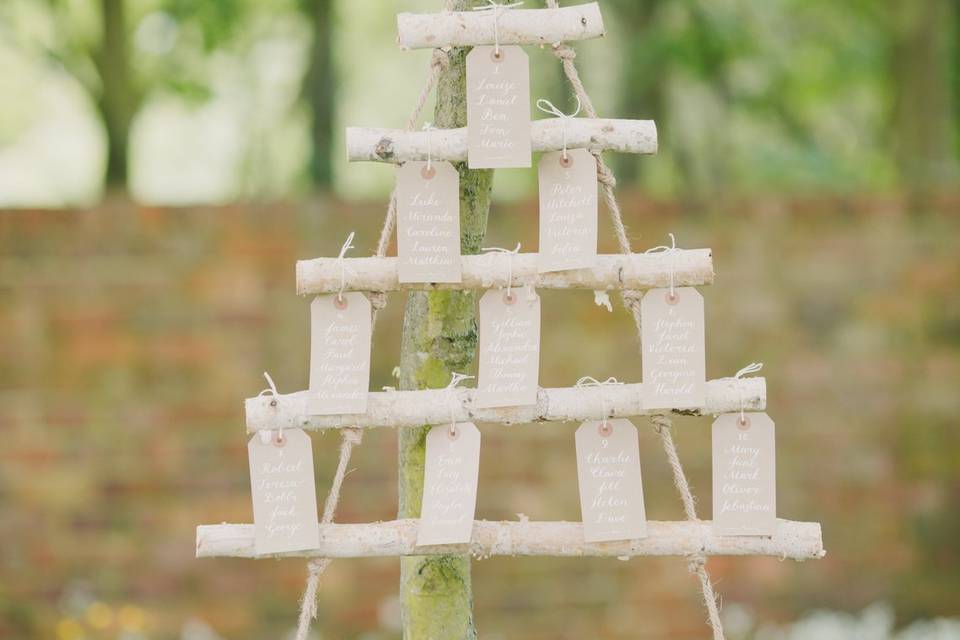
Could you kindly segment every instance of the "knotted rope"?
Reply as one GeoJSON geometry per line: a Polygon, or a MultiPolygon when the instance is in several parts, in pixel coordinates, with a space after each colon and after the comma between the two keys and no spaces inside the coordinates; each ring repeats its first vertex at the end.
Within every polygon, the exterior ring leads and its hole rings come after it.
{"type": "MultiPolygon", "coordinates": [[[[659,435],[673,474],[674,483],[680,493],[687,519],[691,521],[697,521],[695,502],[678,455],[671,431],[671,420],[664,415],[651,416],[651,421],[659,435]]],[[[632,253],[631,244],[624,225],[620,207],[615,195],[616,180],[613,173],[604,161],[600,152],[594,152],[597,162],[598,180],[620,250],[624,254],[632,253]]],[[[699,578],[714,640],[725,640],[716,594],[705,566],[705,555],[701,552],[690,558],[689,567],[699,578]]],[[[562,42],[552,45],[552,54],[561,61],[565,74],[588,117],[596,119],[598,115],[591,100],[584,87],[575,64],[576,52],[566,44],[562,42]]],[[[621,296],[625,306],[633,316],[638,338],[641,334],[642,328],[640,301],[642,295],[635,291],[622,291],[621,296]]],[[[558,0],[544,0],[548,8],[558,8],[558,0]]]]}
{"type": "MultiPolygon", "coordinates": [[[[317,618],[317,595],[321,578],[331,561],[327,556],[310,560],[307,564],[308,575],[304,592],[302,597],[295,640],[307,640],[312,621],[317,618]]],[[[321,523],[328,524],[333,520],[340,497],[340,492],[354,447],[362,442],[362,430],[358,428],[341,429],[342,440],[340,448],[338,466],[325,502],[321,523]]],[[[427,80],[419,95],[414,108],[406,123],[405,129],[411,132],[419,119],[427,99],[436,86],[441,73],[450,66],[447,52],[440,49],[434,49],[431,58],[427,80]]],[[[395,187],[390,196],[388,207],[380,234],[375,255],[379,257],[385,256],[392,237],[397,215],[397,198],[395,187]]],[[[372,308],[372,325],[375,325],[377,315],[386,305],[386,295],[382,292],[373,292],[369,294],[372,308]]],[[[445,0],[444,9],[449,11],[450,1],[445,0]]]]}

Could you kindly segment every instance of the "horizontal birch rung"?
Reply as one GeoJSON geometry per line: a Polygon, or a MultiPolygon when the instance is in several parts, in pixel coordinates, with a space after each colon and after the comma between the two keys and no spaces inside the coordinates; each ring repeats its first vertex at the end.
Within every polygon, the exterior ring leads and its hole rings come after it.
{"type": "Polygon", "coordinates": [[[320,546],[311,550],[258,556],[255,551],[253,524],[201,525],[197,527],[196,557],[319,557],[342,558],[383,557],[414,555],[471,555],[482,558],[491,556],[618,557],[645,556],[688,556],[699,554],[710,556],[769,556],[797,560],[818,559],[824,556],[820,523],[778,520],[777,531],[773,536],[714,536],[711,521],[648,521],[648,537],[624,541],[584,543],[582,524],[577,522],[475,521],[470,544],[415,546],[419,520],[408,519],[364,524],[320,524],[320,546]]]}
{"type": "MultiPolygon", "coordinates": [[[[308,390],[275,396],[263,395],[245,399],[246,426],[248,432],[294,428],[316,430],[352,427],[370,428],[385,427],[401,428],[450,423],[451,417],[458,422],[473,422],[511,424],[543,422],[579,422],[599,419],[605,407],[608,418],[626,418],[671,412],[663,409],[647,410],[642,405],[642,384],[616,385],[552,388],[539,388],[537,404],[496,408],[479,408],[475,406],[475,389],[469,388],[371,392],[368,396],[366,414],[311,415],[307,413],[308,390]]],[[[766,386],[764,377],[726,378],[707,381],[705,406],[672,410],[675,415],[712,415],[740,410],[742,396],[744,409],[751,411],[765,410],[766,404],[766,386]]]]}
{"type": "MultiPolygon", "coordinates": [[[[570,119],[549,118],[531,121],[532,150],[536,152],[557,151],[563,149],[563,130],[566,125],[567,148],[584,148],[594,152],[610,151],[639,154],[653,154],[657,152],[657,129],[653,120],[574,118],[570,119]]],[[[432,160],[458,162],[467,160],[467,128],[418,131],[364,127],[346,127],[347,157],[349,161],[371,161],[401,164],[413,160],[427,160],[429,150],[432,160]]]]}
{"type": "Polygon", "coordinates": [[[462,282],[456,283],[400,283],[398,277],[398,259],[394,257],[345,258],[343,265],[338,258],[321,258],[298,261],[296,265],[296,292],[301,295],[337,292],[341,286],[341,275],[345,291],[375,291],[458,289],[485,289],[505,287],[509,276],[513,287],[531,285],[539,289],[638,290],[669,286],[672,272],[675,286],[696,286],[712,284],[714,275],[711,249],[691,249],[672,252],[598,255],[592,267],[545,273],[537,273],[538,253],[524,253],[513,255],[498,252],[479,255],[461,255],[462,282]]]}
{"type": "MultiPolygon", "coordinates": [[[[587,4],[558,8],[528,9],[504,9],[500,11],[498,26],[499,44],[542,45],[581,40],[604,36],[605,31],[599,6],[595,1],[587,4]]],[[[425,14],[400,13],[397,17],[398,43],[402,49],[434,48],[460,46],[493,45],[495,41],[493,10],[483,11],[466,11],[425,14]]]]}

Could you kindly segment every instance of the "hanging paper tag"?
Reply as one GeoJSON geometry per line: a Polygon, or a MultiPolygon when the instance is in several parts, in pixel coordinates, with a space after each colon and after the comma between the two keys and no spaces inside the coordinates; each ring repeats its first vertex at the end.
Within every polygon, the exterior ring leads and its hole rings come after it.
{"type": "Polygon", "coordinates": [[[248,450],[255,529],[255,549],[257,554],[264,554],[313,549],[319,547],[319,533],[312,449],[309,436],[301,429],[287,429],[282,432],[273,432],[273,438],[265,443],[257,433],[248,441],[248,450]]]}
{"type": "Polygon", "coordinates": [[[543,153],[538,166],[539,184],[540,221],[538,271],[544,272],[593,267],[597,252],[597,166],[595,157],[586,149],[570,149],[564,162],[562,152],[543,153]]]}
{"type": "Polygon", "coordinates": [[[745,412],[745,424],[740,423],[740,413],[720,415],[714,422],[712,428],[713,501],[713,532],[718,535],[773,535],[776,526],[775,424],[765,412],[745,412]]]}
{"type": "Polygon", "coordinates": [[[529,92],[529,62],[526,54],[520,46],[501,46],[498,59],[493,46],[476,46],[467,56],[466,65],[468,149],[468,164],[471,169],[488,168],[531,167],[530,99],[529,92]]]}
{"type": "Polygon", "coordinates": [[[459,177],[455,168],[448,162],[432,162],[428,171],[427,162],[409,161],[397,169],[397,230],[399,282],[431,282],[460,283],[461,277],[459,212],[459,177]]]}
{"type": "Polygon", "coordinates": [[[311,304],[311,353],[309,391],[307,411],[313,415],[348,414],[365,413],[369,381],[371,338],[371,306],[366,296],[358,292],[343,293],[341,301],[336,294],[316,296],[311,304]]]}
{"type": "Polygon", "coordinates": [[[669,408],[698,408],[704,406],[706,389],[705,374],[705,339],[703,298],[694,287],[677,287],[671,299],[669,288],[651,289],[641,300],[642,332],[643,405],[646,409],[669,408]]]}
{"type": "Polygon", "coordinates": [[[475,403],[477,407],[496,407],[535,404],[537,400],[539,365],[540,333],[540,299],[535,292],[514,289],[509,295],[503,290],[489,290],[482,297],[480,303],[480,337],[478,383],[475,403]]]}
{"type": "Polygon", "coordinates": [[[630,421],[623,419],[584,422],[577,430],[575,435],[581,509],[585,542],[634,539],[647,536],[637,429],[630,421]]]}
{"type": "Polygon", "coordinates": [[[416,545],[426,545],[468,543],[471,539],[476,503],[481,434],[473,423],[457,423],[453,436],[450,425],[433,427],[427,435],[423,499],[416,545]]]}

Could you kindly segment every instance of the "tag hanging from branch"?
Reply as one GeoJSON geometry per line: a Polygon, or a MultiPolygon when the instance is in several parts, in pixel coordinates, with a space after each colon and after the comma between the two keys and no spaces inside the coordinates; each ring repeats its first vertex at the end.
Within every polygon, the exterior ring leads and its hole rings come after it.
{"type": "Polygon", "coordinates": [[[471,540],[476,505],[481,437],[479,430],[472,422],[456,422],[455,413],[460,404],[455,391],[457,383],[473,377],[453,372],[447,388],[450,393],[450,425],[438,425],[431,428],[426,437],[426,448],[424,468],[424,490],[416,546],[467,543],[471,540]]]}
{"type": "Polygon", "coordinates": [[[344,258],[346,251],[352,247],[352,232],[340,252],[341,284],[339,293],[317,296],[311,303],[311,339],[309,391],[307,411],[312,415],[355,414],[365,413],[369,386],[372,323],[370,302],[364,294],[357,292],[344,292],[347,267],[344,258]]]}
{"type": "Polygon", "coordinates": [[[569,269],[588,268],[594,264],[597,255],[598,201],[597,160],[587,149],[566,149],[566,121],[579,113],[580,103],[577,97],[577,109],[570,115],[563,114],[549,101],[540,98],[537,103],[538,109],[561,118],[563,125],[563,144],[561,152],[549,152],[542,154],[538,166],[539,202],[539,235],[538,272],[542,273],[569,269]]]}
{"type": "Polygon", "coordinates": [[[604,395],[604,386],[622,384],[613,377],[601,382],[589,377],[584,377],[577,381],[577,387],[594,386],[599,387],[601,402],[600,420],[584,422],[577,430],[575,436],[578,479],[584,539],[588,542],[635,539],[647,536],[647,531],[637,429],[629,420],[609,418],[604,395]]]}
{"type": "Polygon", "coordinates": [[[677,249],[674,236],[670,234],[671,246],[658,246],[644,253],[668,252],[671,258],[670,265],[669,287],[650,289],[641,300],[642,329],[641,333],[643,380],[643,405],[645,409],[682,409],[704,406],[706,393],[704,301],[701,295],[694,287],[675,287],[675,257],[677,249]]]}
{"type": "MultiPolygon", "coordinates": [[[[462,282],[462,268],[460,256],[459,175],[450,162],[432,160],[432,134],[428,139],[427,161],[408,161],[397,169],[396,197],[397,209],[398,280],[402,283],[420,282],[457,283],[462,282]]],[[[423,127],[427,132],[434,130],[429,123],[423,127]]]]}
{"type": "MultiPolygon", "coordinates": [[[[713,498],[713,530],[716,535],[771,535],[776,533],[776,484],[775,423],[765,412],[745,412],[742,390],[740,392],[740,412],[719,415],[712,426],[713,498]]],[[[735,374],[738,386],[743,375],[760,371],[762,363],[752,363],[735,374]]]]}
{"type": "Polygon", "coordinates": [[[520,46],[499,46],[499,22],[502,11],[523,3],[504,5],[488,0],[490,5],[474,9],[489,12],[494,24],[495,46],[477,46],[471,50],[466,59],[468,165],[470,169],[491,168],[531,167],[530,95],[529,90],[529,59],[520,46]]]}
{"type": "Polygon", "coordinates": [[[499,407],[535,404],[537,400],[539,365],[540,335],[540,298],[532,287],[526,287],[526,295],[519,297],[512,289],[512,257],[519,253],[519,243],[514,251],[497,248],[485,248],[484,251],[497,251],[510,254],[507,281],[503,290],[489,290],[482,297],[479,304],[480,327],[479,368],[476,401],[476,407],[499,407]]]}

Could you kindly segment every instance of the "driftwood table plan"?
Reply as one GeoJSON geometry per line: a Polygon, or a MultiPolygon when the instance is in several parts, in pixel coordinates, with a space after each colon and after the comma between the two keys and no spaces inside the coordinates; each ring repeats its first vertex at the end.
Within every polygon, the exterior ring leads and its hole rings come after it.
{"type": "MultiPolygon", "coordinates": [[[[457,373],[448,388],[410,388],[353,394],[356,413],[316,412],[315,383],[307,390],[281,394],[275,388],[245,401],[246,428],[252,447],[258,442],[283,447],[285,433],[338,429],[343,437],[338,467],[312,545],[290,550],[258,554],[258,524],[199,525],[197,529],[196,557],[312,557],[296,638],[305,638],[315,611],[320,576],[331,558],[403,557],[403,581],[416,580],[409,573],[435,555],[452,557],[456,571],[466,575],[465,608],[457,623],[405,623],[405,638],[445,633],[454,638],[476,637],[469,602],[469,556],[594,556],[599,557],[680,556],[688,559],[703,591],[714,638],[724,638],[715,593],[704,564],[708,556],[760,555],[800,561],[824,556],[820,524],[780,519],[771,509],[764,518],[772,534],[751,536],[749,517],[743,535],[718,535],[716,522],[700,520],[671,433],[670,415],[721,416],[713,426],[715,447],[720,421],[739,419],[740,441],[755,419],[757,429],[766,424],[766,380],[761,377],[741,377],[749,368],[729,378],[694,381],[688,400],[651,401],[661,384],[650,379],[645,365],[643,383],[602,383],[536,390],[527,404],[491,405],[477,388],[456,388],[457,373]],[[472,532],[456,544],[417,544],[423,521],[418,516],[423,493],[422,458],[417,479],[401,479],[401,505],[398,520],[343,525],[332,522],[350,454],[368,428],[395,428],[401,441],[401,475],[405,456],[422,445],[403,437],[429,426],[448,428],[452,442],[459,426],[579,422],[597,426],[600,437],[608,437],[612,424],[647,415],[663,446],[684,510],[684,521],[644,521],[646,535],[624,539],[590,539],[585,522],[490,521],[472,518],[472,532]]],[[[542,9],[457,0],[437,14],[398,15],[398,44],[402,49],[433,48],[428,82],[405,129],[349,127],[345,135],[349,161],[374,161],[416,168],[414,179],[432,180],[438,163],[457,163],[461,212],[451,222],[463,254],[446,258],[459,275],[444,282],[404,277],[400,257],[386,257],[395,222],[405,204],[393,193],[375,257],[348,257],[349,239],[338,256],[299,261],[296,265],[296,294],[313,296],[331,314],[358,300],[376,316],[390,291],[408,294],[408,322],[419,301],[434,295],[480,296],[503,289],[503,305],[535,299],[539,324],[537,289],[572,289],[619,294],[640,335],[649,306],[685,315],[692,300],[703,302],[694,288],[712,284],[715,275],[711,249],[679,249],[674,244],[635,254],[630,246],[614,191],[615,180],[603,160],[602,152],[655,154],[658,134],[652,120],[599,119],[574,65],[575,52],[565,43],[605,35],[598,2],[560,8],[554,0],[542,9]],[[560,62],[586,118],[560,117],[501,125],[547,159],[569,168],[568,155],[597,164],[594,185],[609,215],[621,253],[595,255],[575,268],[545,269],[541,254],[502,250],[478,255],[489,203],[489,171],[473,168],[475,138],[464,106],[464,69],[473,64],[518,64],[522,44],[547,47],[560,62]],[[427,96],[437,88],[436,128],[413,131],[427,96]],[[472,63],[464,47],[474,47],[472,63]]],[[[733,465],[745,465],[727,484],[752,496],[760,489],[736,484],[767,470],[735,457],[733,465]]],[[[510,118],[508,109],[518,101],[489,98],[494,120],[510,118]]],[[[473,323],[473,298],[467,298],[471,309],[461,321],[473,323]]],[[[769,451],[751,453],[773,457],[771,430],[769,451]]],[[[303,459],[312,474],[312,454],[303,459]]],[[[304,473],[299,463],[288,471],[304,473]]],[[[487,148],[484,162],[495,156],[487,148]]]]}

